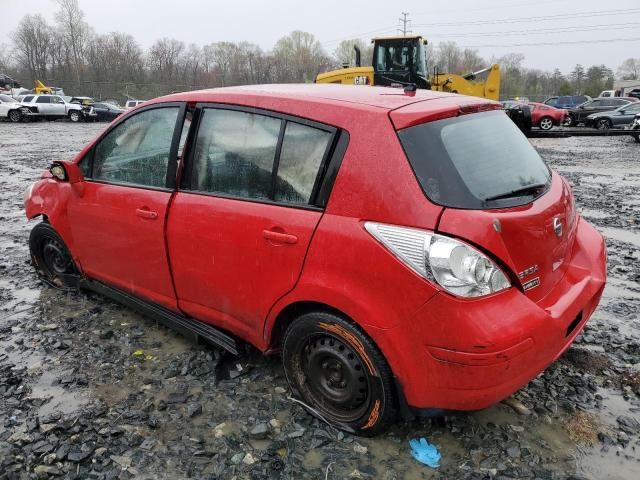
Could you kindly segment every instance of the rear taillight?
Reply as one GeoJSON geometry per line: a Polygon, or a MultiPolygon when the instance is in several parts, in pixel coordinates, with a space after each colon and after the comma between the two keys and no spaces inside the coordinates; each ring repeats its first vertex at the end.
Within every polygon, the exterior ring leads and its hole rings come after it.
{"type": "Polygon", "coordinates": [[[365,222],[364,227],[371,235],[407,266],[424,278],[437,284],[448,292],[461,297],[477,297],[495,293],[510,287],[510,282],[502,270],[489,258],[471,246],[456,239],[425,230],[373,222],[365,222]]]}

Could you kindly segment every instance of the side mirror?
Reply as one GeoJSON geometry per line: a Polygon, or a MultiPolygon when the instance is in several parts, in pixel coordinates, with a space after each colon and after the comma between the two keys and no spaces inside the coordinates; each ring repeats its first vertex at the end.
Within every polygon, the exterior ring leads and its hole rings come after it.
{"type": "Polygon", "coordinates": [[[79,167],[75,163],[68,161],[54,161],[50,167],[49,171],[53,177],[60,181],[64,181],[73,184],[84,181],[83,175],[79,167]]]}

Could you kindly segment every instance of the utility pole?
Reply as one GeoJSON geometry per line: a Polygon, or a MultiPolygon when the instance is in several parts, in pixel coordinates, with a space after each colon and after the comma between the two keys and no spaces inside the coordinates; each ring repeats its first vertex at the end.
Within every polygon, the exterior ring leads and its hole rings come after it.
{"type": "Polygon", "coordinates": [[[406,36],[408,32],[410,33],[411,32],[406,29],[410,21],[408,18],[409,13],[407,12],[401,12],[403,18],[399,18],[399,22],[401,22],[403,28],[397,29],[403,34],[401,35],[406,36]]]}

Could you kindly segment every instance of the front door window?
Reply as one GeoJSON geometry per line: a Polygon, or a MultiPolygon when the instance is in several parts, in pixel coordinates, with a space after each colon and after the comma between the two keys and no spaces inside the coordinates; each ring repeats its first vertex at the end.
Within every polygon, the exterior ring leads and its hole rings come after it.
{"type": "Polygon", "coordinates": [[[167,172],[173,136],[180,107],[172,107],[158,108],[141,112],[124,121],[102,139],[96,148],[93,163],[92,179],[111,183],[128,184],[149,187],[167,187],[167,172]]]}

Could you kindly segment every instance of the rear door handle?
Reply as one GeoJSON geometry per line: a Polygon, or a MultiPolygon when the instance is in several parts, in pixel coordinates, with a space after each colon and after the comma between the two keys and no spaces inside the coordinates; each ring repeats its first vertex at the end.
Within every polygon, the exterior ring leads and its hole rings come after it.
{"type": "Polygon", "coordinates": [[[272,230],[263,230],[263,237],[266,239],[275,243],[288,244],[295,244],[298,240],[297,236],[272,230]]]}
{"type": "Polygon", "coordinates": [[[136,209],[136,215],[142,218],[149,219],[157,219],[158,215],[157,212],[149,210],[148,208],[138,208],[140,209],[136,209]]]}

